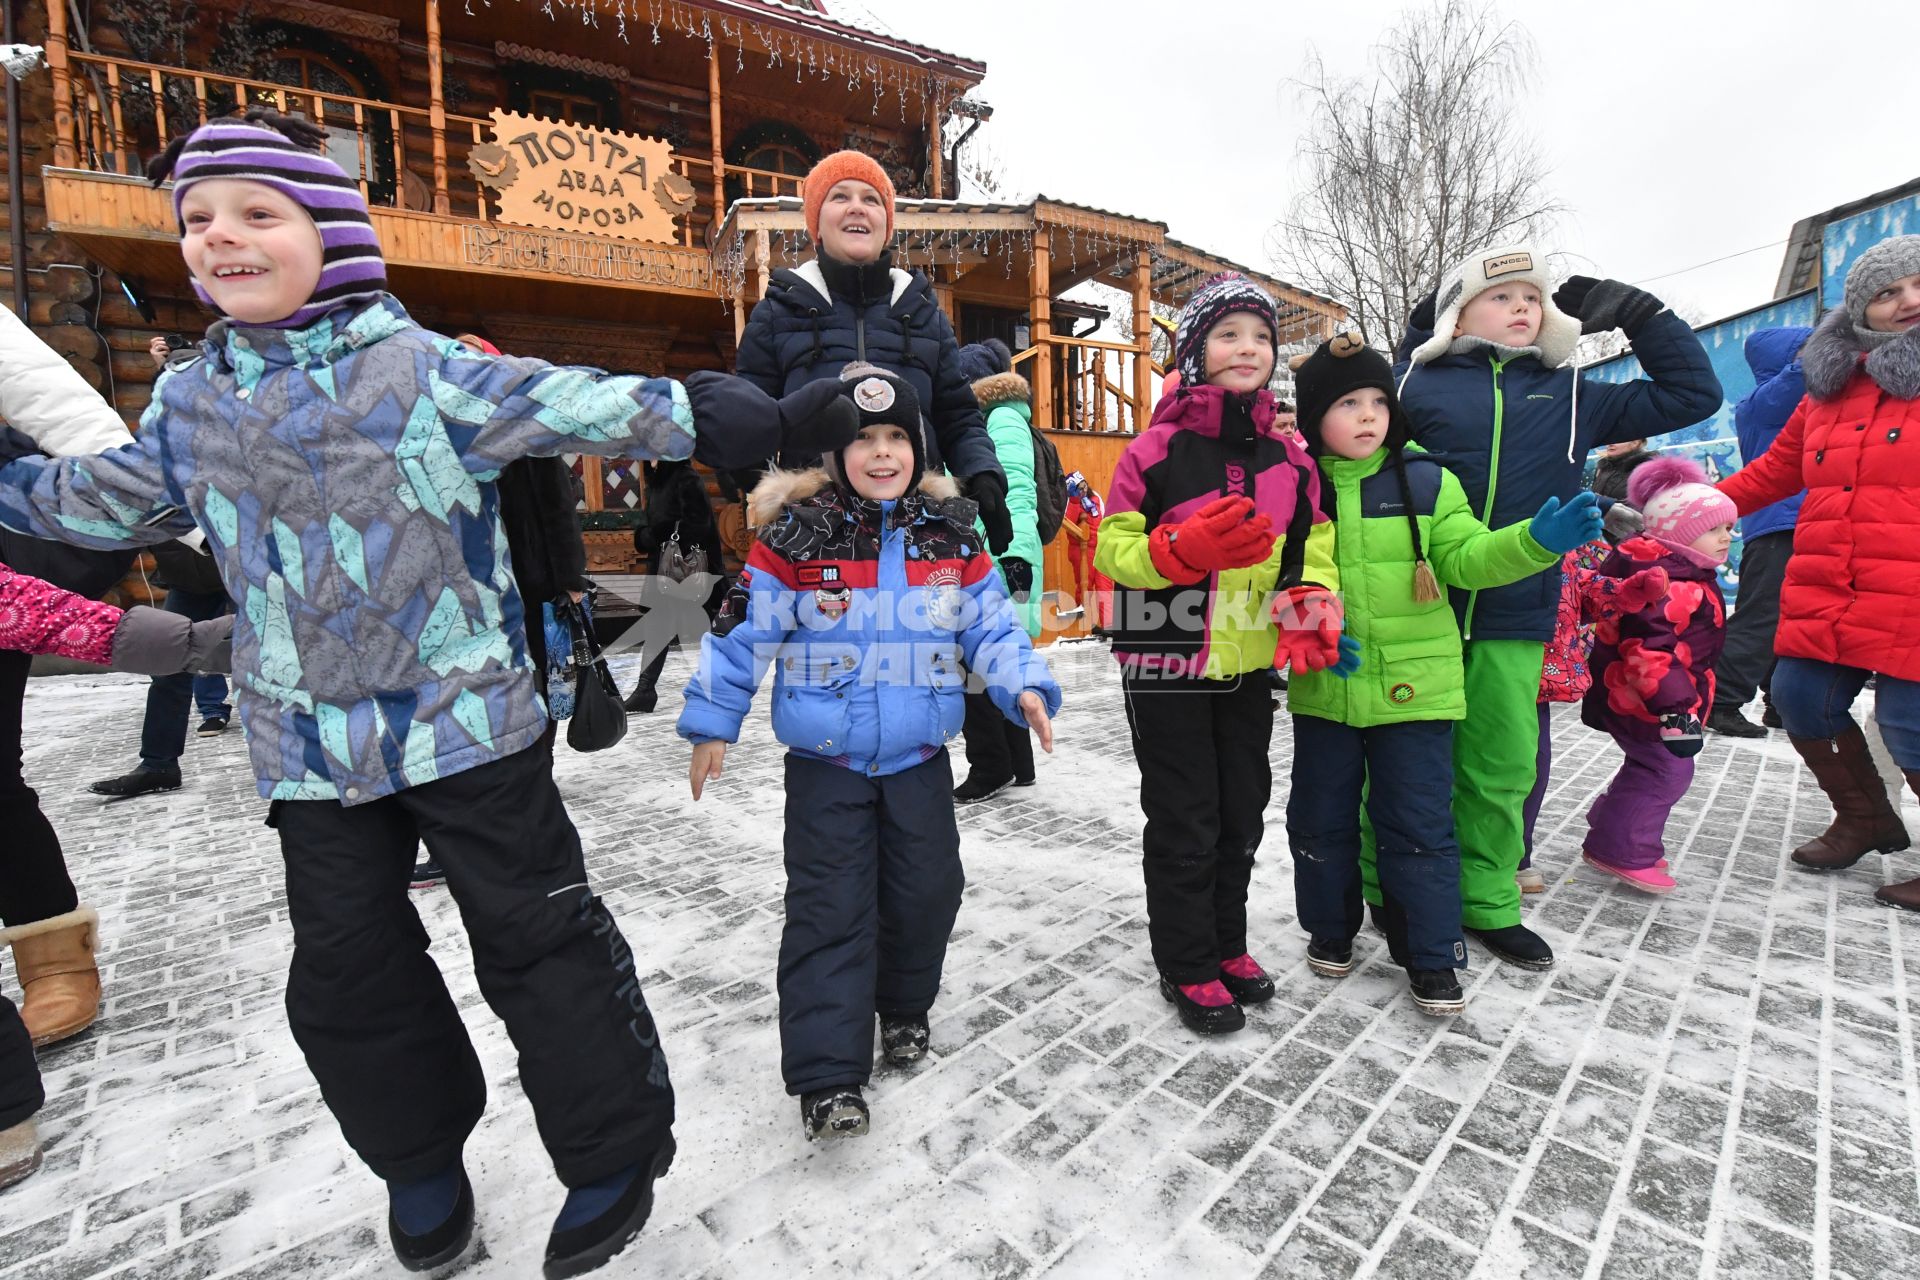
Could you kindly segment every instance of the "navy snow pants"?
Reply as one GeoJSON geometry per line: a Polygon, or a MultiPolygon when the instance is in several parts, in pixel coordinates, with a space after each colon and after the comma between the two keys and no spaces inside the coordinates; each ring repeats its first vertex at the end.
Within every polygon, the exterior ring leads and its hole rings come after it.
{"type": "Polygon", "coordinates": [[[1466,963],[1461,927],[1460,861],[1452,817],[1452,721],[1423,721],[1359,728],[1309,716],[1294,716],[1294,763],[1286,822],[1295,863],[1296,906],[1301,925],[1314,938],[1349,940],[1358,933],[1363,916],[1359,860],[1361,845],[1359,820],[1363,798],[1375,834],[1384,923],[1394,963],[1415,969],[1451,969],[1466,963]]]}
{"type": "Polygon", "coordinates": [[[943,748],[936,756],[903,772],[876,777],[791,752],[786,756],[785,865],[788,879],[778,973],[783,1080],[790,1095],[869,1081],[873,1059],[876,1016],[927,1013],[936,998],[947,947],[964,889],[948,752],[943,748]]]}

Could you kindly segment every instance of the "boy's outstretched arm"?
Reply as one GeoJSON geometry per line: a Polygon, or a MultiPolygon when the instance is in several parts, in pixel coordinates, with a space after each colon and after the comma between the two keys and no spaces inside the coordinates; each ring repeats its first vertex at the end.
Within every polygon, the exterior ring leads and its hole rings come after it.
{"type": "MultiPolygon", "coordinates": [[[[0,465],[0,525],[37,537],[100,550],[165,542],[194,532],[194,522],[184,509],[184,495],[172,491],[158,457],[160,428],[154,425],[143,430],[133,443],[99,454],[53,460],[37,456],[23,456],[0,465]]],[[[157,418],[157,403],[147,417],[157,418]]]]}
{"type": "Polygon", "coordinates": [[[710,372],[696,373],[683,381],[552,365],[540,360],[471,352],[448,339],[436,339],[437,361],[425,378],[436,411],[450,424],[466,470],[491,475],[519,457],[579,452],[644,460],[693,458],[717,469],[757,465],[784,449],[816,453],[834,453],[858,433],[858,413],[835,380],[811,383],[778,401],[746,379],[710,372]]]}
{"type": "Polygon", "coordinates": [[[1051,749],[1050,719],[1058,714],[1064,696],[1043,658],[1034,649],[1001,585],[1002,579],[985,555],[977,555],[966,564],[961,589],[969,596],[959,639],[966,666],[984,682],[984,691],[996,707],[1013,722],[1035,728],[1047,750],[1051,749]]]}
{"type": "Polygon", "coordinates": [[[679,735],[697,745],[720,744],[720,752],[696,752],[692,781],[696,800],[706,778],[718,775],[726,744],[737,742],[742,721],[773,657],[795,628],[798,593],[790,564],[763,543],[756,543],[741,574],[728,592],[712,629],[702,638],[698,664],[684,691],[685,705],[675,728],[679,735]]]}

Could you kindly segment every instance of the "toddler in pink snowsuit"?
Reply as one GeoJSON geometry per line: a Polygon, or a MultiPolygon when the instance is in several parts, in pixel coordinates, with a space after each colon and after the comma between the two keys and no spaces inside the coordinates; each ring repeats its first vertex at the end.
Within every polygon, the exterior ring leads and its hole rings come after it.
{"type": "Polygon", "coordinates": [[[1658,567],[1666,571],[1667,589],[1633,612],[1598,623],[1592,661],[1593,681],[1583,700],[1583,722],[1612,735],[1626,755],[1622,767],[1589,811],[1583,858],[1588,864],[1648,893],[1666,893],[1676,886],[1666,869],[1663,832],[1670,810],[1689,787],[1702,743],[1702,718],[1713,704],[1713,666],[1724,643],[1725,609],[1714,571],[1726,560],[1736,513],[1731,501],[1710,486],[1696,462],[1670,454],[1641,466],[1630,481],[1629,501],[1642,511],[1646,532],[1621,544],[1598,571],[1609,577],[1626,580],[1658,567]]]}

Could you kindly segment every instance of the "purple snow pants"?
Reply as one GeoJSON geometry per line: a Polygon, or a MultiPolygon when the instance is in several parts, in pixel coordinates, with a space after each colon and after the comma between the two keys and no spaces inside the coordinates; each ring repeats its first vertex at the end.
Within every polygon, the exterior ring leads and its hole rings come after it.
{"type": "Polygon", "coordinates": [[[1694,759],[1675,757],[1658,742],[1615,734],[1614,739],[1626,755],[1618,772],[1589,810],[1584,850],[1594,859],[1625,869],[1649,869],[1665,856],[1662,834],[1671,809],[1686,792],[1694,775],[1694,759]]]}

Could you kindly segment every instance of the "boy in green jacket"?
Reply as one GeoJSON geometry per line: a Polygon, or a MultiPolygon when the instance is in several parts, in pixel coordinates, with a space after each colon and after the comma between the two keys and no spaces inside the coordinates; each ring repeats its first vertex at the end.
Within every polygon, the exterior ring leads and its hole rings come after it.
{"type": "Polygon", "coordinates": [[[1412,445],[1387,360],[1348,333],[1323,344],[1295,368],[1300,430],[1323,475],[1321,506],[1332,516],[1347,632],[1362,647],[1359,673],[1349,681],[1297,670],[1289,686],[1295,748],[1287,820],[1294,860],[1297,914],[1309,935],[1308,966],[1323,977],[1343,977],[1353,968],[1352,943],[1362,919],[1360,811],[1363,795],[1377,841],[1383,920],[1393,961],[1407,970],[1415,1004],[1425,1013],[1445,1016],[1465,1009],[1454,967],[1467,959],[1460,924],[1459,850],[1452,831],[1452,724],[1467,714],[1461,637],[1441,584],[1468,590],[1497,587],[1553,567],[1564,552],[1600,535],[1596,495],[1584,492],[1567,505],[1551,497],[1529,523],[1491,531],[1474,516],[1459,481],[1434,458],[1412,445]]]}

